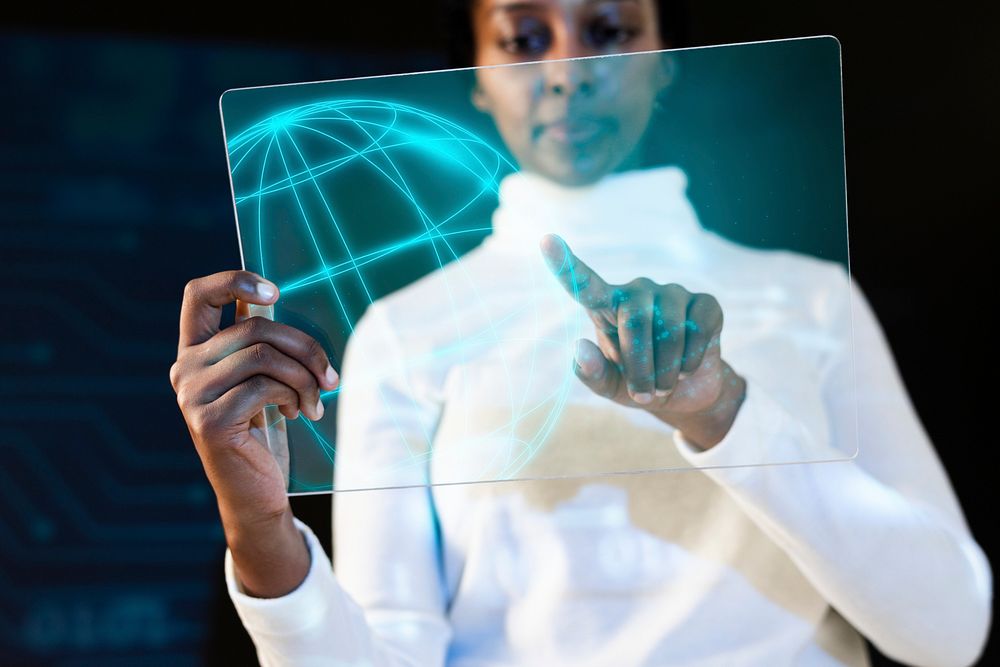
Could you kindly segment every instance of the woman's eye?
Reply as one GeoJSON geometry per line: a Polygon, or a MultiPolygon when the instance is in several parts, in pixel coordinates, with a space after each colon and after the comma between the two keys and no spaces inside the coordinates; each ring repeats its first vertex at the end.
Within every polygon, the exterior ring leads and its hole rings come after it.
{"type": "Polygon", "coordinates": [[[551,31],[540,21],[532,19],[520,20],[513,35],[500,40],[500,47],[512,54],[536,54],[544,52],[550,47],[552,40],[551,31]]]}
{"type": "Polygon", "coordinates": [[[596,48],[602,48],[613,47],[628,42],[638,34],[637,30],[624,25],[611,23],[604,19],[600,19],[589,25],[586,33],[587,39],[590,45],[596,48]]]}

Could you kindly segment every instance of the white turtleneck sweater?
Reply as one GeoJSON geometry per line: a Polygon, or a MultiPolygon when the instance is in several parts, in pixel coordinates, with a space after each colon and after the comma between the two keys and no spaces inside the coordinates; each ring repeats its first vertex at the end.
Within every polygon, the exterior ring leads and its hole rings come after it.
{"type": "Polygon", "coordinates": [[[307,577],[296,590],[276,600],[250,597],[240,589],[228,550],[224,566],[230,594],[265,667],[285,665],[575,665],[864,665],[868,660],[861,633],[892,658],[921,666],[971,665],[984,643],[990,620],[992,581],[989,563],[969,532],[954,492],[902,384],[886,340],[866,299],[839,265],[787,252],[748,249],[702,229],[686,196],[686,174],[675,166],[609,175],[591,187],[565,188],[523,171],[503,179],[491,236],[470,254],[373,305],[358,324],[343,361],[336,444],[336,488],[516,477],[552,479],[343,492],[334,495],[334,565],[306,524],[296,520],[313,557],[307,577]],[[612,284],[643,276],[717,296],[725,314],[721,354],[748,382],[746,398],[725,438],[709,451],[697,451],[675,430],[641,410],[625,408],[592,394],[569,372],[573,339],[594,333],[579,327],[580,310],[547,273],[537,243],[546,231],[561,234],[575,252],[612,284]],[[596,476],[645,469],[676,471],[596,476]],[[849,329],[853,314],[853,365],[849,329]]]}

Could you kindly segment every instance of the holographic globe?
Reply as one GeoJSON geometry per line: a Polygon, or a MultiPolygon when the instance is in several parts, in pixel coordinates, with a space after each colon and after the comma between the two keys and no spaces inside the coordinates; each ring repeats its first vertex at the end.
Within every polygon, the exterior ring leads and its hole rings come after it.
{"type": "MultiPolygon", "coordinates": [[[[457,262],[490,233],[490,218],[497,205],[499,181],[516,168],[502,152],[455,121],[405,104],[365,99],[321,101],[274,113],[227,141],[244,265],[276,283],[282,292],[274,318],[303,329],[335,351],[342,350],[367,306],[457,262]]],[[[541,388],[507,373],[497,381],[508,384],[502,393],[510,428],[469,434],[468,455],[508,461],[497,468],[467,464],[459,474],[498,479],[513,478],[543,443],[566,398],[569,380],[541,388]]],[[[288,423],[291,490],[329,490],[337,449],[330,418],[314,424],[301,417],[288,423]]],[[[492,327],[440,353],[444,361],[466,362],[484,350],[530,345],[529,359],[553,358],[552,346],[568,351],[579,331],[546,332],[492,327]]],[[[459,319],[482,305],[474,299],[448,302],[443,295],[435,317],[459,319]]],[[[428,467],[435,453],[431,447],[391,466],[397,469],[428,467]]],[[[551,277],[537,277],[536,283],[545,282],[545,296],[568,306],[569,301],[551,277]]],[[[524,309],[552,307],[526,298],[523,303],[511,303],[509,317],[522,317],[524,309]]],[[[567,359],[557,354],[561,368],[570,369],[567,359]]],[[[342,390],[353,380],[344,376],[342,390]]],[[[504,312],[492,316],[504,320],[504,312]]]]}

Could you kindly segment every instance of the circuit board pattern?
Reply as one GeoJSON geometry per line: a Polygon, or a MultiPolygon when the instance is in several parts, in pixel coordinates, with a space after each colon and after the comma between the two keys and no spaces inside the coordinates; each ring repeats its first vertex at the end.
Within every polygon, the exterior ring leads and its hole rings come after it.
{"type": "Polygon", "coordinates": [[[240,265],[218,105],[218,94],[230,87],[382,73],[399,69],[441,67],[438,56],[340,53],[102,36],[0,34],[0,77],[8,94],[3,109],[0,264],[10,306],[0,327],[0,589],[0,641],[4,665],[204,665],[219,599],[224,543],[212,494],[175,402],[167,374],[176,352],[177,317],[183,285],[193,277],[240,265]]]}

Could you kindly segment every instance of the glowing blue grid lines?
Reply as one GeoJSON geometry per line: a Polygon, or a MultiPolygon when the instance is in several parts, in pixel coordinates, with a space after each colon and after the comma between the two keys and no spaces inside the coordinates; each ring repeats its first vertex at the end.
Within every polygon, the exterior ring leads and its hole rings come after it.
{"type": "MultiPolygon", "coordinates": [[[[527,405],[527,395],[515,396],[503,344],[512,340],[497,327],[531,307],[530,303],[496,317],[485,308],[474,276],[469,276],[452,241],[466,235],[484,235],[491,229],[487,220],[473,210],[474,205],[490,204],[498,195],[499,179],[516,167],[483,139],[450,120],[406,104],[368,99],[332,99],[290,108],[268,116],[228,141],[233,186],[246,266],[277,283],[283,298],[313,298],[316,289],[323,288],[348,331],[354,330],[343,281],[359,286],[368,305],[380,298],[364,274],[414,248],[429,248],[439,269],[452,262],[465,285],[472,287],[475,303],[457,302],[447,279],[445,285],[459,343],[420,358],[406,359],[407,370],[447,356],[464,362],[491,347],[499,351],[507,378],[510,421],[501,430],[509,435],[512,449],[508,450],[501,478],[512,478],[540,447],[560,414],[568,392],[571,373],[557,386],[549,388],[543,402],[527,405]],[[360,227],[383,224],[377,215],[359,220],[356,201],[367,196],[381,202],[397,199],[407,205],[412,228],[389,241],[373,244],[357,233],[360,227]],[[486,315],[484,329],[461,336],[457,323],[461,312],[480,307],[486,315]],[[527,441],[513,434],[519,422],[541,410],[548,411],[538,432],[527,441]],[[291,236],[300,253],[292,258],[281,251],[291,236]]],[[[424,429],[419,444],[408,441],[415,435],[394,424],[408,454],[390,468],[424,465],[433,455],[433,435],[424,429]]],[[[308,436],[308,443],[292,437],[291,448],[316,447],[332,467],[337,450],[316,425],[302,418],[298,434],[308,436]]],[[[579,327],[566,326],[564,341],[541,336],[533,338],[530,378],[539,348],[564,347],[579,334],[579,327]]],[[[415,403],[407,372],[401,373],[411,403],[415,403]]],[[[394,423],[391,405],[382,394],[382,402],[394,423]]],[[[322,394],[327,400],[343,388],[322,394]]]]}

